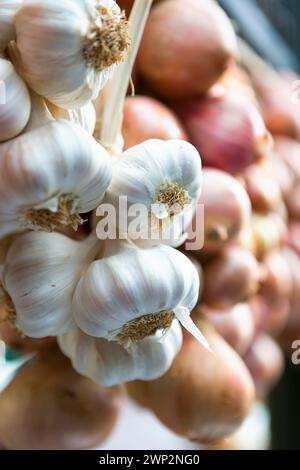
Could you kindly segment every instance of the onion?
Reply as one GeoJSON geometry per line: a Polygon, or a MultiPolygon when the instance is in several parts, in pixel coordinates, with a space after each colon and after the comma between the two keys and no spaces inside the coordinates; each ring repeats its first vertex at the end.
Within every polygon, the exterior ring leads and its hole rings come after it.
{"type": "Polygon", "coordinates": [[[298,138],[300,134],[300,117],[299,104],[292,101],[293,90],[292,83],[300,78],[294,76],[289,78],[278,75],[274,75],[266,77],[263,73],[261,76],[256,76],[254,82],[256,91],[260,100],[266,125],[270,132],[274,135],[284,135],[293,138],[298,138]]]}
{"type": "Polygon", "coordinates": [[[300,152],[300,143],[290,138],[284,137],[275,137],[274,140],[274,148],[278,155],[280,156],[290,169],[293,174],[295,179],[300,183],[300,160],[299,156],[300,152]]]}
{"type": "Polygon", "coordinates": [[[244,355],[249,348],[253,340],[255,332],[255,326],[252,311],[248,303],[240,303],[226,310],[215,310],[203,305],[193,313],[195,314],[200,313],[205,316],[206,320],[215,327],[216,330],[240,356],[244,355]]]}
{"type": "Polygon", "coordinates": [[[296,221],[292,221],[289,225],[288,230],[288,244],[300,257],[300,222],[296,221]]]}
{"type": "Polygon", "coordinates": [[[282,197],[279,185],[269,168],[262,162],[256,163],[248,167],[245,171],[243,175],[246,189],[251,201],[254,210],[265,212],[276,210],[280,205],[282,201],[282,197]]]}
{"type": "Polygon", "coordinates": [[[192,239],[192,235],[195,231],[204,230],[204,246],[203,250],[206,252],[213,252],[222,250],[226,245],[234,240],[238,236],[240,232],[249,222],[251,215],[251,206],[249,198],[243,186],[234,178],[222,171],[203,168],[203,183],[202,194],[197,209],[197,216],[190,227],[188,228],[189,238],[192,239]],[[204,219],[202,224],[201,212],[204,205],[205,210],[204,219]]]}
{"type": "Polygon", "coordinates": [[[6,448],[14,450],[74,450],[94,447],[102,442],[110,433],[119,414],[121,394],[119,388],[107,389],[98,386],[89,379],[81,376],[74,371],[68,359],[63,356],[56,348],[50,351],[41,353],[20,369],[12,381],[0,395],[0,440],[6,448]]]}
{"type": "Polygon", "coordinates": [[[290,297],[290,308],[288,320],[284,330],[281,335],[280,339],[282,344],[285,346],[290,354],[291,349],[291,345],[294,340],[300,338],[300,259],[298,254],[293,250],[287,247],[281,252],[288,264],[290,272],[292,279],[292,289],[290,297]]]}
{"type": "Polygon", "coordinates": [[[247,167],[269,153],[271,148],[271,141],[262,118],[256,106],[248,99],[228,93],[220,97],[211,95],[201,100],[196,100],[178,104],[174,107],[187,131],[191,142],[200,153],[204,166],[221,169],[231,174],[235,175],[241,172],[247,167]]]}
{"type": "Polygon", "coordinates": [[[210,91],[217,95],[221,96],[228,91],[240,96],[246,97],[251,100],[254,104],[258,104],[255,93],[253,89],[252,84],[250,78],[244,69],[241,68],[236,62],[232,62],[226,71],[217,82],[210,91]]]}
{"type": "Polygon", "coordinates": [[[254,256],[249,252],[239,247],[227,247],[218,257],[207,264],[204,268],[204,284],[202,300],[206,305],[219,309],[226,309],[231,307],[238,303],[247,301],[258,289],[260,274],[259,266],[254,256]]]}
{"type": "Polygon", "coordinates": [[[176,433],[190,439],[204,443],[215,441],[233,433],[240,425],[248,413],[254,397],[254,388],[249,373],[237,353],[213,330],[206,325],[205,334],[215,354],[211,354],[206,350],[193,338],[186,335],[182,349],[168,372],[160,379],[150,382],[131,382],[127,386],[130,396],[143,406],[147,407],[154,412],[160,421],[176,433]]]}
{"type": "Polygon", "coordinates": [[[275,341],[269,336],[261,333],[255,340],[244,358],[254,380],[258,394],[266,394],[278,381],[283,371],[284,365],[284,359],[281,350],[275,341]]]}
{"type": "Polygon", "coordinates": [[[278,249],[281,245],[287,238],[287,229],[286,224],[281,215],[275,213],[261,214],[257,213],[253,213],[252,218],[252,227],[254,239],[255,250],[255,254],[257,258],[261,258],[271,251],[278,249]]]}
{"type": "Polygon", "coordinates": [[[153,98],[142,96],[137,96],[133,97],[127,97],[125,101],[123,127],[122,132],[126,149],[143,142],[148,139],[155,138],[163,140],[176,139],[183,139],[187,140],[186,134],[176,115],[166,106],[153,98]]]}
{"type": "Polygon", "coordinates": [[[278,335],[284,328],[287,322],[290,309],[290,304],[289,300],[292,292],[292,279],[289,266],[281,252],[275,251],[265,256],[262,262],[264,272],[264,276],[261,281],[259,293],[251,302],[252,307],[256,318],[256,322],[258,329],[262,329],[274,335],[278,335]]]}
{"type": "Polygon", "coordinates": [[[214,2],[210,0],[203,1],[195,0],[165,0],[154,7],[151,13],[146,27],[138,57],[138,66],[145,81],[155,92],[158,96],[168,99],[176,99],[199,96],[207,91],[218,79],[237,55],[237,44],[235,34],[232,25],[222,9],[214,2]]]}

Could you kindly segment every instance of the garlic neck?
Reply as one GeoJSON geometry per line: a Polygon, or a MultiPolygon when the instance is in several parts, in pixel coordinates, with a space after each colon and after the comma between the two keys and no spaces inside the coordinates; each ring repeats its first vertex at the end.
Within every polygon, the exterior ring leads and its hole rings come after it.
{"type": "Polygon", "coordinates": [[[25,226],[29,229],[40,230],[48,232],[51,232],[56,229],[67,226],[71,226],[76,231],[81,224],[85,223],[78,213],[78,206],[79,202],[78,197],[71,193],[66,194],[63,194],[56,197],[50,201],[45,202],[42,207],[35,207],[26,209],[23,215],[23,219],[25,226]],[[51,207],[55,204],[55,208],[51,207]]]}
{"type": "Polygon", "coordinates": [[[100,5],[98,5],[94,10],[90,17],[90,25],[89,30],[84,40],[83,54],[87,65],[92,67],[96,72],[100,72],[109,67],[122,61],[125,53],[129,48],[130,44],[130,40],[128,32],[128,24],[124,12],[112,11],[100,5]]]}

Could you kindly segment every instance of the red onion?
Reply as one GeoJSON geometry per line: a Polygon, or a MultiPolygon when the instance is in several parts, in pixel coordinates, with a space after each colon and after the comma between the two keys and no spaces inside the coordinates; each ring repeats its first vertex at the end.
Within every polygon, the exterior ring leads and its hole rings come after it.
{"type": "Polygon", "coordinates": [[[228,93],[222,97],[209,96],[204,99],[177,104],[175,108],[190,138],[191,143],[196,147],[200,154],[204,165],[220,169],[234,175],[238,174],[250,165],[269,153],[271,148],[270,138],[262,118],[256,106],[248,99],[228,93]]]}

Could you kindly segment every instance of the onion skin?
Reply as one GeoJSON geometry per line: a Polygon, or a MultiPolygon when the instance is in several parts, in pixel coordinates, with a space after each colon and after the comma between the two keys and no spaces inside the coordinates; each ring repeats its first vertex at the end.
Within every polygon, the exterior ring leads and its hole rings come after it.
{"type": "Polygon", "coordinates": [[[292,279],[288,263],[280,251],[274,251],[266,255],[262,262],[262,267],[264,274],[260,284],[260,289],[257,298],[253,300],[252,305],[257,316],[258,327],[274,335],[278,335],[284,328],[287,322],[290,308],[289,300],[292,292],[292,279]]]}
{"type": "Polygon", "coordinates": [[[255,325],[251,307],[246,303],[240,303],[226,310],[220,310],[212,309],[204,305],[192,313],[196,314],[199,313],[204,316],[209,323],[213,325],[216,330],[225,340],[239,355],[243,356],[249,348],[253,340],[255,332],[255,325]]]}
{"type": "Polygon", "coordinates": [[[134,97],[127,97],[125,101],[123,126],[122,133],[124,140],[125,149],[126,149],[152,138],[156,138],[161,140],[178,139],[187,140],[187,136],[183,128],[175,114],[166,106],[154,98],[143,96],[136,96],[134,97]]]}
{"type": "Polygon", "coordinates": [[[166,0],[153,7],[146,27],[138,57],[138,67],[145,81],[156,95],[168,100],[183,99],[202,95],[215,83],[237,55],[237,43],[234,31],[229,20],[221,8],[214,2],[210,0],[203,1],[195,0],[166,0]]]}
{"type": "Polygon", "coordinates": [[[228,93],[220,97],[208,96],[201,100],[197,100],[181,103],[177,103],[174,107],[189,136],[191,142],[200,153],[204,166],[217,168],[233,175],[241,173],[250,165],[259,160],[264,156],[268,155],[271,149],[271,141],[262,118],[257,108],[250,100],[228,93]]]}
{"type": "Polygon", "coordinates": [[[270,391],[270,390],[279,380],[283,371],[284,365],[284,358],[281,350],[275,341],[269,336],[264,334],[260,334],[253,343],[250,349],[245,356],[244,359],[249,370],[255,382],[257,392],[259,395],[263,395],[270,391]]]}
{"type": "MultiPolygon", "coordinates": [[[[204,219],[204,246],[199,253],[212,253],[221,251],[226,246],[237,238],[244,227],[249,223],[251,215],[251,204],[248,196],[244,188],[236,179],[222,171],[204,168],[203,171],[203,183],[202,192],[197,211],[201,223],[201,212],[203,205],[205,210],[204,219]]],[[[192,226],[188,229],[189,239],[192,240],[192,233],[195,233],[195,223],[196,219],[194,219],[192,226]]]]}
{"type": "Polygon", "coordinates": [[[155,381],[149,382],[136,381],[128,384],[127,388],[130,396],[140,404],[152,410],[160,420],[164,424],[176,433],[192,440],[203,443],[210,443],[232,434],[240,425],[248,413],[254,398],[254,387],[247,369],[238,355],[211,327],[207,326],[204,332],[215,354],[211,354],[206,350],[190,335],[186,335],[182,349],[167,374],[155,381]]]}
{"type": "Polygon", "coordinates": [[[46,353],[41,353],[20,369],[12,381],[0,395],[0,439],[6,448],[13,450],[76,450],[94,447],[102,442],[110,433],[117,419],[120,407],[121,394],[119,388],[109,389],[102,388],[94,384],[91,380],[81,376],[74,371],[69,361],[56,348],[46,353]]]}
{"type": "Polygon", "coordinates": [[[260,277],[260,273],[259,266],[254,256],[249,252],[239,247],[232,246],[227,248],[216,258],[207,264],[204,268],[204,286],[202,298],[203,303],[213,308],[220,309],[226,309],[232,307],[238,303],[247,301],[258,289],[260,277]]]}

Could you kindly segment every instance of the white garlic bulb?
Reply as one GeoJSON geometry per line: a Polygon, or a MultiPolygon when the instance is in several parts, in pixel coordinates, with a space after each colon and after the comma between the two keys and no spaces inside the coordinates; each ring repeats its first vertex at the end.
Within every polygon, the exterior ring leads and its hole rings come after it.
{"type": "Polygon", "coordinates": [[[75,229],[83,222],[79,214],[93,210],[101,201],[111,179],[111,161],[107,151],[79,126],[64,120],[50,122],[37,129],[24,133],[13,140],[0,145],[0,238],[10,233],[20,231],[28,228],[49,231],[61,226],[70,225],[75,229]]]}
{"type": "MultiPolygon", "coordinates": [[[[179,140],[164,141],[152,139],[131,148],[122,154],[114,163],[112,181],[105,198],[104,203],[113,205],[117,212],[117,223],[121,236],[125,234],[132,240],[147,245],[162,243],[175,245],[174,240],[179,239],[182,244],[182,236],[192,217],[201,192],[202,178],[200,157],[196,149],[189,143],[179,140]],[[139,213],[139,208],[143,209],[143,214],[139,213]],[[124,196],[128,199],[123,203],[124,196]]],[[[98,237],[102,238],[102,233],[106,230],[101,230],[102,222],[100,221],[97,228],[98,237]]],[[[100,205],[97,215],[101,215],[102,209],[100,205]]]]}
{"type": "Polygon", "coordinates": [[[47,106],[52,115],[56,119],[65,119],[75,123],[80,126],[84,129],[91,135],[94,133],[96,125],[96,111],[94,106],[92,102],[87,103],[86,105],[81,108],[75,109],[69,109],[69,110],[57,107],[57,106],[48,101],[47,106]]]}
{"type": "Polygon", "coordinates": [[[11,139],[21,133],[29,120],[31,105],[29,93],[24,82],[16,72],[12,64],[7,60],[3,58],[0,58],[0,142],[11,139]]]}
{"type": "Polygon", "coordinates": [[[191,261],[179,251],[164,245],[147,249],[139,249],[133,245],[122,249],[115,254],[108,255],[105,251],[102,259],[92,263],[77,285],[73,300],[73,312],[75,320],[80,329],[89,335],[116,341],[127,347],[132,343],[139,341],[161,329],[165,330],[169,328],[176,317],[201,343],[208,347],[206,342],[190,318],[190,312],[197,303],[199,291],[199,277],[196,269],[191,261]]]}
{"type": "Polygon", "coordinates": [[[120,9],[114,0],[25,0],[16,15],[15,22],[18,48],[22,59],[22,74],[33,90],[58,106],[64,108],[77,108],[83,106],[92,99],[95,99],[113,72],[115,64],[121,61],[130,44],[127,29],[127,23],[120,9]]]}
{"type": "Polygon", "coordinates": [[[167,331],[159,330],[152,336],[150,336],[136,343],[132,343],[128,349],[114,341],[110,342],[104,339],[91,337],[76,329],[59,337],[58,340],[61,350],[71,359],[73,366],[77,372],[92,379],[97,383],[104,386],[111,386],[134,380],[153,380],[161,376],[166,373],[180,349],[182,344],[182,330],[177,320],[174,320],[167,331]]]}
{"type": "Polygon", "coordinates": [[[9,42],[15,38],[14,16],[23,1],[24,0],[1,0],[0,5],[0,53],[4,50],[9,42]]]}
{"type": "Polygon", "coordinates": [[[37,338],[62,334],[74,328],[74,323],[71,304],[74,291],[80,276],[97,254],[98,248],[98,240],[92,237],[82,241],[75,241],[58,233],[29,232],[16,238],[8,249],[4,264],[1,271],[1,279],[2,287],[10,299],[10,310],[15,309],[15,325],[27,336],[37,338]]]}

